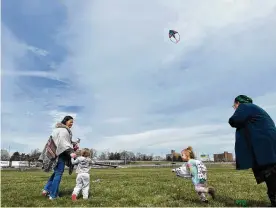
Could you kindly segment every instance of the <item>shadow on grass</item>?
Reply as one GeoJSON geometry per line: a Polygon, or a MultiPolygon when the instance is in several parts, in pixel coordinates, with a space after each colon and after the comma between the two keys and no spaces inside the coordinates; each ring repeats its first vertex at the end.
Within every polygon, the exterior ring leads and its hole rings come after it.
{"type": "Polygon", "coordinates": [[[74,190],[68,189],[64,189],[66,190],[61,190],[59,193],[59,197],[64,197],[71,196],[72,195],[72,191],[74,190]]]}
{"type": "MultiPolygon", "coordinates": [[[[59,197],[71,197],[73,190],[71,189],[63,189],[65,190],[61,190],[59,193],[59,197]]],[[[93,195],[92,194],[91,190],[89,193],[89,196],[93,195]]],[[[82,197],[82,192],[80,192],[79,197],[82,197]]]]}
{"type": "Polygon", "coordinates": [[[243,205],[238,205],[236,201],[238,200],[234,199],[233,199],[227,196],[225,196],[217,195],[215,200],[221,202],[219,203],[223,203],[226,207],[266,207],[270,205],[269,202],[261,201],[251,200],[241,199],[245,201],[246,201],[246,205],[242,206],[243,205]]]}
{"type": "Polygon", "coordinates": [[[187,200],[193,203],[193,204],[197,204],[200,207],[210,206],[214,205],[215,202],[218,202],[224,205],[224,207],[266,207],[270,206],[270,203],[265,201],[250,200],[246,200],[246,199],[240,201],[246,201],[246,205],[244,206],[238,204],[236,199],[231,198],[227,196],[225,196],[217,195],[215,199],[215,200],[210,199],[208,203],[201,202],[199,199],[186,199],[185,197],[181,197],[177,199],[174,196],[175,200],[179,200],[179,199],[183,200],[187,200]]]}

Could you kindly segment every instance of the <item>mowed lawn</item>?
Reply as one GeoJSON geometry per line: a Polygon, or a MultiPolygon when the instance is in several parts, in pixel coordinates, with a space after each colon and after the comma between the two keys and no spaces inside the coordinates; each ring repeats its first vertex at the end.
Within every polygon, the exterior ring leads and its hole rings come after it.
{"type": "Polygon", "coordinates": [[[170,168],[136,168],[114,169],[91,169],[91,180],[90,199],[85,201],[81,198],[76,202],[71,202],[71,194],[75,184],[76,173],[69,175],[66,169],[61,183],[60,192],[61,197],[55,201],[51,201],[41,196],[41,190],[51,173],[45,173],[40,170],[36,171],[26,171],[22,172],[5,170],[1,170],[1,206],[15,207],[25,207],[30,206],[34,207],[41,206],[51,207],[74,206],[80,207],[84,206],[109,207],[114,206],[121,207],[125,206],[160,207],[214,206],[219,207],[228,206],[237,206],[235,200],[248,200],[248,206],[268,206],[269,202],[266,195],[266,188],[264,184],[257,185],[251,171],[237,171],[232,168],[221,167],[213,168],[208,169],[209,184],[215,187],[217,191],[217,198],[214,200],[210,199],[208,205],[201,203],[190,180],[178,178],[172,173],[170,168]],[[101,182],[93,182],[99,178],[101,182]]]}

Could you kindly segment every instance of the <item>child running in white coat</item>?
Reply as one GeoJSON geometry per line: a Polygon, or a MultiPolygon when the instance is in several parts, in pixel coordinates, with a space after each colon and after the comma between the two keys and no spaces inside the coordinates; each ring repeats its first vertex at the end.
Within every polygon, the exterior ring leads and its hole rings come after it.
{"type": "Polygon", "coordinates": [[[91,154],[89,149],[85,148],[86,149],[81,150],[81,156],[76,158],[77,159],[72,158],[71,161],[73,165],[77,165],[76,173],[78,174],[76,180],[76,185],[73,191],[72,196],[72,200],[75,201],[76,201],[80,191],[82,191],[83,199],[88,199],[89,194],[90,182],[90,176],[89,172],[91,168],[91,167],[94,163],[90,158],[90,154],[91,154]]]}

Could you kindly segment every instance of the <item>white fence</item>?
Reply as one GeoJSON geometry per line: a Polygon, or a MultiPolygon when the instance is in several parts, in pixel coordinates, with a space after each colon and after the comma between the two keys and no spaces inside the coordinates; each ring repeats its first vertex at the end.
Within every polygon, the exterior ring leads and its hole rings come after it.
{"type": "Polygon", "coordinates": [[[1,161],[1,167],[8,167],[10,166],[16,168],[25,167],[29,167],[29,162],[27,161],[11,161],[13,162],[7,161],[1,161]]]}
{"type": "Polygon", "coordinates": [[[28,167],[29,166],[29,162],[27,161],[12,161],[11,167],[19,168],[20,167],[28,167]]]}
{"type": "Polygon", "coordinates": [[[1,167],[9,167],[10,163],[9,161],[1,161],[1,167]]]}
{"type": "Polygon", "coordinates": [[[104,164],[109,165],[118,165],[123,164],[126,162],[123,160],[95,160],[96,163],[104,164]]]}

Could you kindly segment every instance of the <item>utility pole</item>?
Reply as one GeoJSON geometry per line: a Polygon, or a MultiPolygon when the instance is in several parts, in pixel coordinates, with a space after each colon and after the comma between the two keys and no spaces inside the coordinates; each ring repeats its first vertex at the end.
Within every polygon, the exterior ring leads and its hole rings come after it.
{"type": "Polygon", "coordinates": [[[19,155],[19,160],[20,158],[19,165],[19,170],[21,170],[21,155],[19,155]]]}
{"type": "Polygon", "coordinates": [[[125,162],[124,160],[126,166],[126,152],[125,150],[124,154],[125,152],[124,156],[125,156],[124,158],[125,162]]]}
{"type": "Polygon", "coordinates": [[[12,164],[10,152],[10,144],[9,147],[9,153],[8,151],[9,155],[9,166],[10,168],[12,164]]]}

